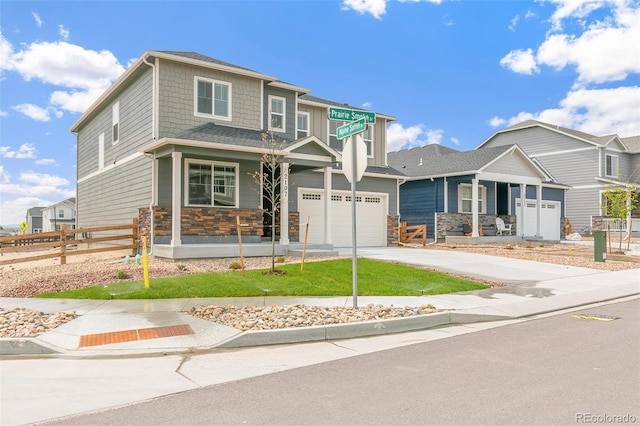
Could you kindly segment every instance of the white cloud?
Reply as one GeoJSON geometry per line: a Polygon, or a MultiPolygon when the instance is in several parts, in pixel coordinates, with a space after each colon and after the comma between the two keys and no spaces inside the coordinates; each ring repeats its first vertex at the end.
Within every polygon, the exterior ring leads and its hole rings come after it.
{"type": "Polygon", "coordinates": [[[64,27],[63,25],[59,25],[58,27],[58,31],[60,35],[65,41],[68,40],[70,34],[69,30],[64,27]]]}
{"type": "Polygon", "coordinates": [[[21,145],[17,151],[12,150],[10,146],[0,146],[0,157],[8,158],[23,159],[32,159],[36,158],[37,151],[34,145],[29,143],[26,143],[21,145]]]}
{"type": "Polygon", "coordinates": [[[0,208],[0,225],[13,225],[18,224],[25,220],[28,209],[35,207],[42,207],[51,205],[57,202],[37,197],[27,196],[29,197],[21,197],[9,200],[3,199],[0,208]]]}
{"type": "Polygon", "coordinates": [[[6,111],[2,110],[0,110],[0,117],[7,117],[8,115],[8,113],[6,111]]]}
{"type": "Polygon", "coordinates": [[[538,73],[539,71],[531,48],[524,50],[515,50],[510,52],[500,60],[500,65],[516,73],[530,75],[535,72],[538,73]]]}
{"type": "Polygon", "coordinates": [[[460,142],[458,138],[453,137],[451,138],[450,139],[450,140],[454,145],[459,146],[460,144],[460,142]]]}
{"type": "Polygon", "coordinates": [[[422,125],[416,125],[405,128],[401,123],[393,123],[387,127],[387,152],[397,151],[403,149],[422,146],[428,144],[441,144],[444,131],[441,129],[427,129],[422,125]]]}
{"type": "MultiPolygon", "coordinates": [[[[10,178],[10,177],[9,173],[4,170],[4,166],[2,165],[0,165],[0,183],[4,184],[9,182],[10,178]]],[[[1,150],[3,148],[1,147],[0,147],[1,150]]]]}
{"type": "Polygon", "coordinates": [[[589,83],[600,83],[624,80],[631,73],[636,73],[640,72],[640,8],[633,10],[617,10],[612,19],[596,22],[580,35],[556,34],[547,38],[538,49],[537,58],[538,64],[548,65],[558,70],[570,65],[574,65],[578,74],[578,84],[583,85],[589,83]]]}
{"type": "Polygon", "coordinates": [[[374,18],[379,19],[386,13],[386,0],[344,0],[342,10],[354,10],[362,14],[367,13],[371,14],[374,18]]]}
{"type": "Polygon", "coordinates": [[[617,134],[622,137],[635,136],[640,135],[640,121],[638,116],[640,109],[640,86],[609,89],[581,89],[569,92],[567,96],[561,101],[559,108],[549,109],[536,113],[522,112],[515,116],[508,119],[494,117],[490,122],[494,128],[505,124],[512,125],[529,119],[533,119],[581,131],[598,136],[617,134]]]}
{"type": "Polygon", "coordinates": [[[75,196],[75,189],[69,189],[70,183],[67,179],[53,175],[30,172],[22,172],[18,179],[19,183],[11,183],[10,175],[0,165],[0,183],[2,183],[0,197],[2,203],[0,206],[0,224],[13,224],[21,222],[25,218],[27,210],[32,207],[43,206],[47,206],[64,199],[75,196]]]}
{"type": "Polygon", "coordinates": [[[62,111],[57,110],[52,107],[42,108],[38,106],[31,104],[22,104],[11,107],[13,109],[34,120],[39,121],[45,122],[50,121],[52,113],[56,118],[61,118],[63,114],[62,111]]]}
{"type": "Polygon", "coordinates": [[[40,28],[41,28],[44,21],[41,18],[38,13],[34,12],[32,12],[32,15],[35,21],[36,21],[36,25],[40,28]]]}
{"type": "Polygon", "coordinates": [[[36,164],[39,165],[46,165],[44,166],[51,165],[56,165],[59,163],[54,159],[48,159],[44,158],[46,159],[40,159],[36,161],[36,164]]]}
{"type": "Polygon", "coordinates": [[[516,27],[519,21],[520,17],[519,15],[516,15],[511,21],[509,26],[508,27],[509,30],[513,32],[515,32],[516,27]]]}
{"type": "Polygon", "coordinates": [[[362,108],[367,109],[371,109],[372,107],[372,103],[370,102],[365,102],[362,104],[362,108]]]}
{"type": "MultiPolygon", "coordinates": [[[[64,41],[52,42],[35,42],[27,45],[19,50],[15,50],[10,42],[0,32],[0,71],[16,71],[27,81],[38,80],[45,84],[56,86],[70,90],[54,90],[50,97],[51,104],[59,108],[73,112],[84,112],[112,83],[119,76],[124,72],[125,68],[109,50],[98,51],[90,50],[64,41]]],[[[60,117],[61,112],[54,109],[50,110],[46,107],[38,107],[25,110],[35,119],[46,121],[50,118],[50,113],[60,117]]],[[[59,30],[62,37],[68,37],[68,30],[60,25],[59,30]]]]}

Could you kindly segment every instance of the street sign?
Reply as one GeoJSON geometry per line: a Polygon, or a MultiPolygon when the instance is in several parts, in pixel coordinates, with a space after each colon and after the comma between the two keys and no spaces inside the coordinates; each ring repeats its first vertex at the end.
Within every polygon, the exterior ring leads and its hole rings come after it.
{"type": "Polygon", "coordinates": [[[366,130],[367,126],[365,117],[361,119],[351,122],[337,128],[336,131],[336,135],[337,139],[343,139],[354,134],[362,132],[366,130]]]}
{"type": "Polygon", "coordinates": [[[347,180],[351,183],[354,177],[356,182],[360,181],[367,166],[367,148],[361,134],[356,134],[356,135],[347,139],[344,145],[342,155],[342,169],[347,180]],[[353,157],[354,151],[351,144],[355,143],[355,163],[354,165],[353,157]],[[353,168],[355,164],[355,177],[353,168]]]}
{"type": "Polygon", "coordinates": [[[376,121],[376,117],[374,112],[348,109],[344,108],[330,107],[328,109],[328,116],[330,120],[349,121],[354,121],[365,117],[367,124],[374,124],[376,121]]]}
{"type": "Polygon", "coordinates": [[[23,234],[26,234],[28,227],[28,225],[25,221],[21,222],[19,226],[23,234]]]}

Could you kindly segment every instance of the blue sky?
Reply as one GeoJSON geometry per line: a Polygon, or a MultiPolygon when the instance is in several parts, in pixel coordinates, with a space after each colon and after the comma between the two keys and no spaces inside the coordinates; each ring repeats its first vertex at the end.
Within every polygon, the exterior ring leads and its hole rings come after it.
{"type": "Polygon", "coordinates": [[[598,135],[617,134],[623,137],[640,134],[640,1],[615,0],[475,1],[422,0],[266,1],[1,1],[0,8],[0,225],[21,223],[29,207],[50,205],[76,195],[76,140],[68,129],[103,91],[145,50],[189,50],[268,74],[312,90],[311,95],[359,106],[399,118],[388,127],[388,151],[434,143],[461,150],[471,150],[500,128],[531,118],[598,135]]]}

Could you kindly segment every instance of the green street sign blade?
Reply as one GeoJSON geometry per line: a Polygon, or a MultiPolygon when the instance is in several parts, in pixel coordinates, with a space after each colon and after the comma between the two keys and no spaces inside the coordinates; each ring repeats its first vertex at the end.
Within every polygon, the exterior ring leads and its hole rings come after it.
{"type": "Polygon", "coordinates": [[[367,124],[374,124],[376,121],[376,116],[374,112],[348,109],[344,108],[330,107],[328,109],[328,116],[330,120],[349,121],[354,121],[365,117],[367,124]]]}
{"type": "Polygon", "coordinates": [[[361,119],[348,123],[345,125],[341,126],[336,129],[336,135],[337,139],[342,139],[357,133],[363,132],[367,127],[366,118],[361,118],[361,119]]]}

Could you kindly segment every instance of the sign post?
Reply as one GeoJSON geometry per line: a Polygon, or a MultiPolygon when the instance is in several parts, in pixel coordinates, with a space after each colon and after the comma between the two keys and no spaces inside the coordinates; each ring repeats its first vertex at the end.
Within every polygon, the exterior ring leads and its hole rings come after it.
{"type": "Polygon", "coordinates": [[[357,251],[356,206],[356,182],[362,178],[367,165],[366,145],[361,134],[367,129],[367,125],[375,123],[375,113],[366,111],[360,111],[348,109],[331,107],[328,110],[329,119],[336,120],[349,121],[350,122],[336,129],[336,137],[339,139],[346,139],[343,148],[343,162],[342,167],[346,178],[351,184],[352,218],[352,275],[353,297],[353,308],[357,308],[357,296],[358,292],[357,273],[357,251]]]}

